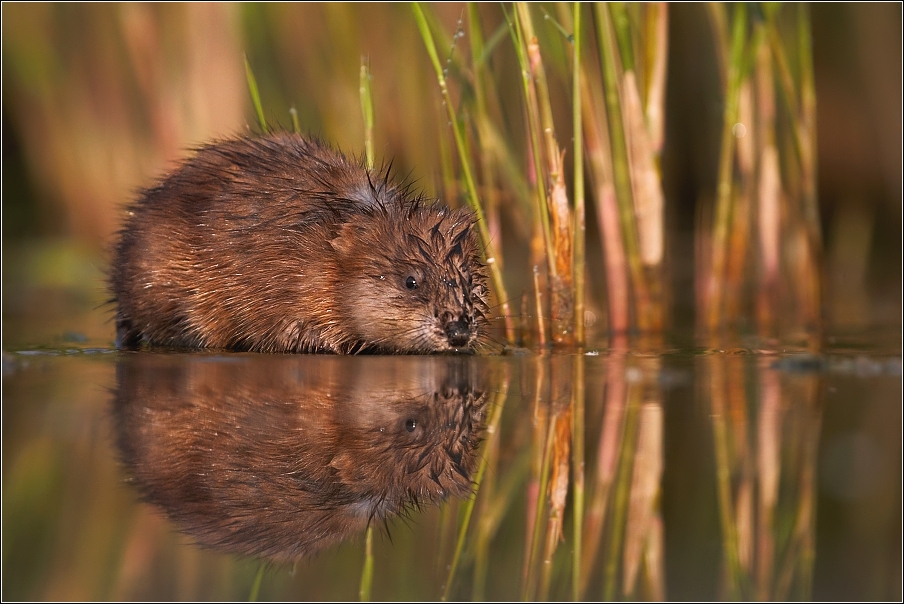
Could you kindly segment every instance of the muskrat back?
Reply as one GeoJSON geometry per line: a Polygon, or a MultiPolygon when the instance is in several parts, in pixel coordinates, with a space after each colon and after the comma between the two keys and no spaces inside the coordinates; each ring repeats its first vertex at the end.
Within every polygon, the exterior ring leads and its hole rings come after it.
{"type": "Polygon", "coordinates": [[[117,345],[129,348],[143,344],[178,347],[233,349],[266,352],[360,352],[421,353],[470,349],[479,340],[486,321],[487,287],[470,211],[427,203],[404,185],[392,184],[386,172],[374,173],[322,143],[295,134],[281,133],[226,140],[206,145],[153,188],[144,191],[132,206],[115,250],[110,284],[117,304],[117,345]]]}

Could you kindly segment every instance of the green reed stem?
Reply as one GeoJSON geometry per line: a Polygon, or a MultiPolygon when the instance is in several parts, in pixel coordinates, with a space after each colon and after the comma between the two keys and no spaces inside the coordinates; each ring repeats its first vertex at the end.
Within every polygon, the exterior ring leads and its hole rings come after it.
{"type": "MultiPolygon", "coordinates": [[[[480,164],[483,180],[483,189],[485,196],[486,211],[491,237],[501,242],[501,227],[499,213],[498,193],[496,183],[496,157],[491,146],[493,137],[487,99],[487,84],[492,85],[492,81],[487,72],[486,50],[476,2],[469,2],[467,6],[469,38],[471,46],[472,71],[473,75],[472,81],[474,92],[474,108],[473,117],[478,136],[480,164]]],[[[502,257],[497,260],[501,265],[502,257]]]]}
{"type": "Polygon", "coordinates": [[[532,269],[535,298],[535,304],[537,320],[537,343],[541,348],[545,346],[547,342],[545,319],[543,311],[542,294],[540,283],[540,275],[538,266],[534,265],[532,269]]]}
{"type": "Polygon", "coordinates": [[[556,274],[555,257],[544,173],[542,144],[540,138],[541,120],[536,78],[532,76],[533,72],[528,55],[528,45],[534,37],[529,8],[523,3],[516,3],[511,21],[506,14],[515,47],[519,65],[527,115],[527,127],[530,140],[530,150],[536,181],[535,189],[537,202],[536,206],[544,238],[548,270],[551,277],[556,274]],[[536,85],[530,85],[533,78],[536,85]]]}
{"type": "Polygon", "coordinates": [[[259,124],[264,133],[269,133],[270,131],[265,118],[257,83],[247,56],[244,57],[246,76],[249,91],[259,124]]]}
{"type": "Polygon", "coordinates": [[[595,5],[593,8],[596,19],[598,42],[605,90],[604,94],[608,117],[614,182],[626,257],[634,286],[636,297],[638,323],[641,328],[647,327],[646,317],[649,312],[644,273],[639,253],[639,246],[634,214],[632,198],[630,171],[619,90],[619,71],[617,55],[618,50],[613,37],[612,25],[608,5],[595,5]]]}
{"type": "Polygon", "coordinates": [[[747,24],[746,7],[742,2],[734,6],[731,47],[727,68],[725,104],[721,142],[716,206],[713,230],[712,253],[712,270],[709,278],[707,302],[708,306],[708,326],[714,330],[722,321],[722,304],[732,213],[732,192],[735,139],[732,130],[737,121],[741,84],[743,79],[747,24]]]}
{"type": "Polygon", "coordinates": [[[813,265],[810,266],[809,277],[810,285],[808,289],[810,294],[808,312],[810,321],[817,325],[820,320],[822,291],[821,276],[822,237],[817,194],[817,138],[815,81],[812,51],[813,46],[808,6],[799,5],[797,22],[798,26],[798,54],[800,74],[801,102],[801,124],[804,154],[802,163],[803,199],[803,212],[813,265]]]}
{"type": "Polygon", "coordinates": [[[257,602],[264,572],[265,571],[266,563],[262,560],[259,565],[249,596],[249,602],[257,602]]]}
{"type": "MultiPolygon", "coordinates": [[[[552,188],[558,177],[558,172],[555,167],[558,163],[559,148],[555,138],[555,131],[548,85],[545,67],[540,54],[529,4],[524,2],[520,2],[515,4],[520,17],[519,21],[523,30],[522,42],[526,42],[529,62],[527,66],[532,76],[539,114],[539,126],[544,138],[545,154],[537,152],[541,159],[545,155],[548,169],[543,172],[538,172],[538,187],[542,185],[539,174],[547,173],[548,177],[548,186],[552,188]],[[536,46],[535,57],[531,55],[531,46],[536,46]]],[[[550,262],[554,262],[554,257],[550,257],[550,262]]]]}
{"type": "Polygon", "coordinates": [[[614,30],[623,71],[627,71],[635,69],[634,55],[629,17],[624,3],[618,2],[612,2],[608,6],[611,22],[614,30]]]}
{"type": "Polygon", "coordinates": [[[509,343],[513,343],[515,339],[514,327],[510,309],[509,299],[505,289],[495,250],[479,198],[470,163],[470,158],[467,152],[463,128],[456,115],[442,65],[439,59],[432,33],[420,3],[413,3],[412,7],[417,24],[435,71],[452,130],[465,181],[469,206],[476,216],[476,223],[481,240],[485,250],[486,263],[501,306],[506,330],[506,338],[509,343]]]}
{"type": "MultiPolygon", "coordinates": [[[[531,7],[525,3],[516,3],[515,20],[521,35],[516,37],[524,47],[518,54],[523,77],[528,126],[531,133],[533,163],[537,176],[537,192],[538,214],[542,224],[547,257],[550,324],[552,340],[557,344],[574,345],[574,289],[573,218],[565,183],[563,153],[556,139],[548,82],[542,53],[534,28],[531,7]]],[[[553,20],[547,13],[546,20],[553,20]]]]}
{"type": "Polygon", "coordinates": [[[293,105],[289,111],[291,120],[293,127],[293,132],[300,135],[301,131],[297,109],[293,105]]]}
{"type": "Polygon", "coordinates": [[[727,87],[727,79],[726,81],[729,43],[726,4],[717,2],[707,2],[706,6],[708,19],[711,27],[714,39],[719,79],[720,84],[723,89],[727,87]]]}
{"type": "Polygon", "coordinates": [[[457,198],[460,184],[456,177],[453,156],[452,145],[445,133],[445,116],[440,116],[438,121],[436,130],[439,153],[440,171],[442,182],[442,186],[443,196],[447,199],[457,198]]]}
{"type": "Polygon", "coordinates": [[[363,602],[371,600],[371,590],[374,566],[373,547],[373,527],[369,525],[365,537],[365,559],[362,572],[359,590],[359,599],[363,602]]]}
{"type": "Polygon", "coordinates": [[[812,51],[813,45],[808,7],[802,3],[798,7],[798,53],[800,76],[802,126],[804,130],[803,140],[804,158],[807,171],[805,185],[810,188],[807,203],[807,213],[808,225],[813,231],[815,242],[821,246],[821,238],[820,225],[816,195],[816,146],[817,142],[816,113],[816,97],[814,67],[812,51]]]}
{"type": "Polygon", "coordinates": [[[799,98],[789,62],[780,35],[775,19],[768,19],[766,23],[770,48],[777,70],[780,88],[785,107],[791,117],[793,125],[792,129],[794,148],[798,160],[803,165],[805,153],[804,135],[801,131],[800,115],[801,115],[799,98]]]}
{"type": "Polygon", "coordinates": [[[374,141],[373,137],[374,125],[374,112],[371,85],[372,76],[370,70],[369,61],[362,57],[360,72],[359,87],[360,99],[362,110],[364,126],[365,148],[365,164],[368,170],[372,170],[374,166],[374,141]]]}
{"type": "MultiPolygon", "coordinates": [[[[368,171],[374,168],[374,143],[373,139],[374,119],[373,101],[371,91],[371,77],[369,65],[366,59],[362,58],[359,83],[359,90],[364,126],[365,148],[365,165],[368,171]]],[[[365,540],[365,558],[359,588],[359,601],[371,601],[371,590],[374,566],[373,547],[373,527],[368,525],[365,540]]]]}
{"type": "Polygon", "coordinates": [[[585,338],[584,310],[585,302],[585,280],[586,264],[585,243],[586,239],[583,140],[582,118],[583,112],[581,89],[581,5],[576,1],[573,6],[573,29],[572,100],[574,151],[574,206],[573,247],[575,344],[583,345],[585,338]]]}
{"type": "Polygon", "coordinates": [[[442,601],[448,601],[453,583],[461,558],[472,515],[476,502],[478,492],[483,481],[488,464],[488,457],[486,453],[486,449],[493,438],[498,438],[499,425],[507,396],[507,389],[500,389],[490,403],[492,413],[487,424],[487,434],[491,436],[486,442],[479,458],[479,464],[474,478],[475,492],[464,504],[461,523],[455,549],[442,596],[442,601]]]}

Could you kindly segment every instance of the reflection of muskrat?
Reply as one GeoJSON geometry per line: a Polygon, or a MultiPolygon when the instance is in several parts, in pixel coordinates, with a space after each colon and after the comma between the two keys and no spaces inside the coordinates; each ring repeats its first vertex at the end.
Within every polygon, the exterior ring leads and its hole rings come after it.
{"type": "Polygon", "coordinates": [[[285,357],[277,359],[246,356],[213,357],[193,355],[125,355],[117,364],[117,388],[113,409],[119,449],[133,482],[146,501],[161,508],[182,530],[204,545],[240,554],[260,555],[277,561],[291,561],[310,555],[363,531],[370,522],[386,522],[415,508],[470,494],[484,422],[486,396],[474,357],[285,357]]]}
{"type": "Polygon", "coordinates": [[[487,290],[470,212],[426,204],[405,186],[392,185],[386,173],[374,174],[323,144],[294,134],[282,133],[253,138],[239,138],[206,145],[158,185],[144,192],[131,208],[116,249],[111,272],[111,288],[117,303],[117,345],[127,347],[145,344],[181,347],[204,347],[270,352],[322,352],[349,353],[363,351],[414,353],[469,349],[479,337],[487,309],[487,290]]]}

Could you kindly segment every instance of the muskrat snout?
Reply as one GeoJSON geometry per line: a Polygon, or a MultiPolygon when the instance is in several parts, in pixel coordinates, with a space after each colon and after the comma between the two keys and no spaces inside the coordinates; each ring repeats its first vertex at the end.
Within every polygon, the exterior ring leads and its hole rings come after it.
{"type": "Polygon", "coordinates": [[[467,319],[460,319],[455,321],[451,321],[446,324],[444,329],[450,345],[455,348],[459,348],[467,345],[470,339],[470,329],[467,319]]]}

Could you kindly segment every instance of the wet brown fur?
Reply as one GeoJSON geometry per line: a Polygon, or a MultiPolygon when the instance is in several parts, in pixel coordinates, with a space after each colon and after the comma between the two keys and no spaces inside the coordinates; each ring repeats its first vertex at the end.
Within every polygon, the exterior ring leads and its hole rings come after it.
{"type": "Polygon", "coordinates": [[[481,335],[487,312],[486,280],[473,230],[473,213],[426,203],[407,188],[390,182],[387,172],[373,173],[322,143],[295,134],[281,133],[257,137],[237,138],[206,145],[154,188],[144,191],[131,209],[115,250],[110,279],[117,310],[117,346],[133,348],[143,344],[178,347],[234,349],[267,352],[357,352],[424,353],[472,348],[481,335]]]}

